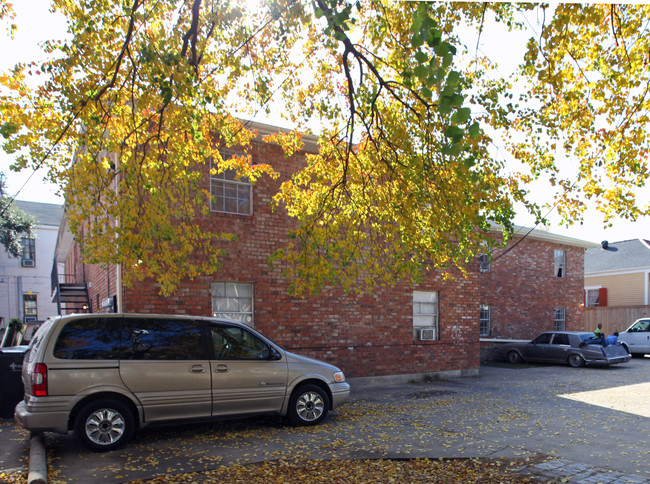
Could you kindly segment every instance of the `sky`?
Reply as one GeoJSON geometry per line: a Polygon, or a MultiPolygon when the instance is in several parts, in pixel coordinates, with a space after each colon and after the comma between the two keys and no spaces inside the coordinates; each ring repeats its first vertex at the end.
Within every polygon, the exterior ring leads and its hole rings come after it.
{"type": "MultiPolygon", "coordinates": [[[[14,40],[10,40],[5,33],[5,25],[0,25],[0,70],[10,69],[15,63],[40,59],[42,55],[38,45],[40,41],[65,35],[65,21],[49,12],[49,0],[21,0],[13,3],[17,17],[15,21],[18,27],[14,40]]],[[[650,239],[650,217],[632,221],[616,219],[610,221],[611,226],[605,227],[602,216],[593,207],[584,213],[584,224],[567,227],[558,224],[558,217],[554,210],[547,215],[552,224],[548,227],[538,226],[537,228],[551,233],[598,243],[604,240],[612,242],[641,238],[650,239]]],[[[27,172],[16,173],[9,170],[13,159],[0,149],[0,170],[7,175],[7,194],[21,200],[49,203],[63,203],[63,198],[57,194],[56,187],[43,181],[44,174],[27,172]]],[[[485,37],[480,47],[482,51],[490,49],[487,53],[492,59],[507,65],[509,59],[518,58],[513,53],[511,44],[506,44],[485,37]]],[[[535,224],[533,218],[523,214],[514,219],[517,225],[531,227],[535,224]]],[[[638,191],[642,203],[650,204],[650,189],[644,188],[638,191]]],[[[257,119],[273,125],[277,120],[269,119],[257,119]]],[[[534,193],[542,199],[545,195],[542,189],[534,193]]]]}

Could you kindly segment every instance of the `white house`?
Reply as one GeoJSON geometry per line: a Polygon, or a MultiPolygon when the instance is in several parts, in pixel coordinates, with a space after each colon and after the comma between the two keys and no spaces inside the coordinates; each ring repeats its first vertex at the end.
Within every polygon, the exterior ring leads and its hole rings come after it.
{"type": "Polygon", "coordinates": [[[51,274],[58,229],[63,213],[62,205],[22,201],[15,200],[15,204],[17,208],[33,216],[35,220],[35,238],[23,238],[23,252],[21,257],[15,258],[5,251],[0,251],[0,335],[11,319],[16,318],[28,324],[42,321],[57,314],[56,304],[51,302],[51,274]]]}

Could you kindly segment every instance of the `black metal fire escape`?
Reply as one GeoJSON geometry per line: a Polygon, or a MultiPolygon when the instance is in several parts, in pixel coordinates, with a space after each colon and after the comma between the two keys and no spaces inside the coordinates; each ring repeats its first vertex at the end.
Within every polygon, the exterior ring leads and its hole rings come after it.
{"type": "Polygon", "coordinates": [[[56,302],[58,314],[85,313],[89,313],[90,304],[87,285],[86,283],[75,282],[73,276],[58,273],[58,266],[55,258],[53,265],[51,277],[52,297],[52,302],[56,302]]]}

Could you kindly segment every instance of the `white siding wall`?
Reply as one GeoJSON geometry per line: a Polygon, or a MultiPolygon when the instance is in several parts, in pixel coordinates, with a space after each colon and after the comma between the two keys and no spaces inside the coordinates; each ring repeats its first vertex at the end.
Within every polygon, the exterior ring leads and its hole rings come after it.
{"type": "Polygon", "coordinates": [[[34,267],[22,267],[20,258],[12,258],[4,250],[0,250],[0,317],[2,317],[2,329],[6,326],[11,318],[22,318],[22,295],[30,293],[37,295],[38,320],[42,321],[57,314],[56,304],[51,302],[51,272],[57,235],[58,227],[54,226],[39,226],[36,231],[36,262],[34,267]]]}

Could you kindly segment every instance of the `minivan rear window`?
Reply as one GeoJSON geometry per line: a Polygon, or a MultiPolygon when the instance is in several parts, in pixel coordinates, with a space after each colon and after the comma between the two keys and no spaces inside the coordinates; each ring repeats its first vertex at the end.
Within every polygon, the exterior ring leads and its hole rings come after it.
{"type": "Polygon", "coordinates": [[[116,360],[120,359],[137,360],[208,360],[208,346],[203,337],[202,324],[198,321],[186,319],[158,318],[112,318],[90,317],[76,319],[65,325],[60,332],[54,348],[54,357],[62,359],[116,360]]]}
{"type": "Polygon", "coordinates": [[[64,326],[58,336],[54,349],[54,357],[61,359],[120,359],[121,353],[120,343],[122,331],[121,320],[116,318],[85,318],[74,320],[64,326]]]}

